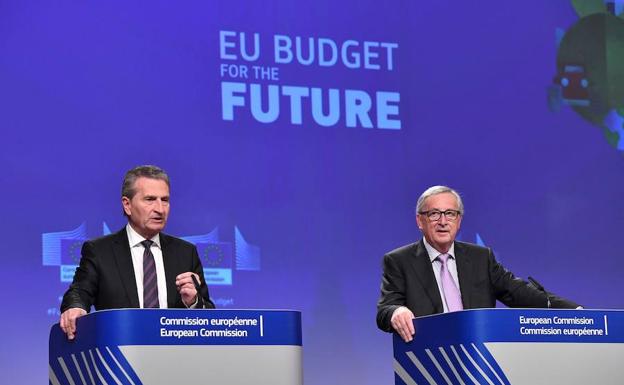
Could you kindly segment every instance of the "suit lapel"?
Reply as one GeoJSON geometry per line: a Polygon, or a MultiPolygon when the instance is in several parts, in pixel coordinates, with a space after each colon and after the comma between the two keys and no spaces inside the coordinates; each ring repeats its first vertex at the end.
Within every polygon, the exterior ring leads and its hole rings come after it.
{"type": "Polygon", "coordinates": [[[472,271],[473,267],[470,259],[466,252],[464,245],[458,242],[455,242],[455,255],[462,301],[464,309],[471,309],[471,298],[470,300],[471,289],[474,285],[473,279],[474,275],[472,271]]]}
{"type": "Polygon", "coordinates": [[[430,259],[422,240],[414,246],[413,258],[411,259],[412,265],[412,269],[421,283],[437,314],[443,312],[443,306],[442,302],[430,259]]]}
{"type": "Polygon", "coordinates": [[[116,234],[113,244],[113,252],[114,256],[124,289],[128,298],[131,307],[136,308],[140,307],[137,289],[135,274],[129,242],[125,227],[116,234]]]}
{"type": "Polygon", "coordinates": [[[167,308],[175,308],[179,294],[177,291],[175,283],[176,274],[175,263],[176,261],[174,248],[170,241],[170,237],[160,232],[160,238],[166,282],[167,292],[167,308]]]}

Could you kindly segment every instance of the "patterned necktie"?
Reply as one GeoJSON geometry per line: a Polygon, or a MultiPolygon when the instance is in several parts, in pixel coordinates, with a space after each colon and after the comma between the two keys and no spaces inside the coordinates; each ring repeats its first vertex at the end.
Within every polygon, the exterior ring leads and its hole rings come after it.
{"type": "Polygon", "coordinates": [[[463,310],[463,306],[461,298],[461,294],[456,284],[451,275],[447,265],[447,261],[450,255],[447,254],[442,254],[437,257],[441,263],[441,268],[440,275],[442,286],[443,291],[446,301],[449,312],[463,310]]]}
{"type": "Polygon", "coordinates": [[[154,241],[146,240],[141,242],[145,249],[143,256],[143,308],[159,308],[159,303],[156,270],[154,257],[150,249],[154,241]]]}

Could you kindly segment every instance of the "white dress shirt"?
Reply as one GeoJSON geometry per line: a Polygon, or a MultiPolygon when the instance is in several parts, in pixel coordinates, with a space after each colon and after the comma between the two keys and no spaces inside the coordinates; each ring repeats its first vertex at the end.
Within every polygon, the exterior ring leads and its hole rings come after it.
{"type": "MultiPolygon", "coordinates": [[[[442,262],[437,259],[439,255],[443,254],[431,246],[423,236],[423,241],[432,265],[437,284],[443,304],[443,309],[445,313],[448,312],[448,308],[441,283],[441,274],[442,262]]],[[[447,261],[447,267],[458,289],[460,289],[454,250],[454,241],[449,250],[446,254],[450,256],[447,261]]]]}
{"type": "MultiPolygon", "coordinates": [[[[147,240],[140,235],[132,228],[130,224],[127,224],[126,229],[128,237],[132,258],[140,306],[142,308],[144,307],[143,298],[143,256],[145,249],[141,242],[147,240]]],[[[153,243],[150,249],[154,258],[156,270],[158,291],[159,305],[160,308],[167,308],[167,291],[163,257],[160,242],[159,233],[150,239],[153,243]]]]}

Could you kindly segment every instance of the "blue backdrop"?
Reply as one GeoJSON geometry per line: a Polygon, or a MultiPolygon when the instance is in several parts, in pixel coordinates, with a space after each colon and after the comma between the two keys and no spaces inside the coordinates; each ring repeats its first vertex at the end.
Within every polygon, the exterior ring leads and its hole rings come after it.
{"type": "Polygon", "coordinates": [[[393,382],[390,336],[375,329],[375,316],[383,252],[419,239],[413,212],[418,195],[432,184],[448,184],[462,192],[467,207],[460,238],[492,247],[501,261],[519,276],[533,275],[552,291],[593,308],[622,308],[624,261],[618,239],[624,227],[624,158],[613,137],[618,131],[583,118],[569,96],[552,80],[565,69],[557,63],[558,43],[581,17],[569,1],[471,2],[285,1],[209,2],[0,2],[0,102],[2,210],[2,301],[0,369],[7,384],[32,384],[46,382],[48,328],[59,319],[58,306],[76,260],[76,243],[123,227],[119,194],[124,171],[138,164],[158,164],[171,176],[172,207],[167,232],[203,244],[202,257],[216,277],[209,290],[221,308],[289,308],[303,311],[305,380],[309,384],[380,384],[393,382]]]}

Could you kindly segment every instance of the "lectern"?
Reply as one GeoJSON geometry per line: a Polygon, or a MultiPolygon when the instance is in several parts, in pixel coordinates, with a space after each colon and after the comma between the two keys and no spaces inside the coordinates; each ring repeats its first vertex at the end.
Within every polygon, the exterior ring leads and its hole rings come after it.
{"type": "Polygon", "coordinates": [[[297,385],[303,384],[302,362],[301,313],[295,311],[249,310],[125,309],[94,312],[78,319],[76,339],[69,343],[58,324],[52,327],[49,340],[49,383],[53,385],[96,384],[164,385],[177,384],[226,384],[230,385],[249,384],[297,385]]]}
{"type": "Polygon", "coordinates": [[[397,335],[393,335],[395,384],[405,385],[424,384],[552,385],[624,384],[624,311],[520,309],[480,309],[433,315],[415,319],[416,336],[412,342],[406,343],[397,335]]]}

